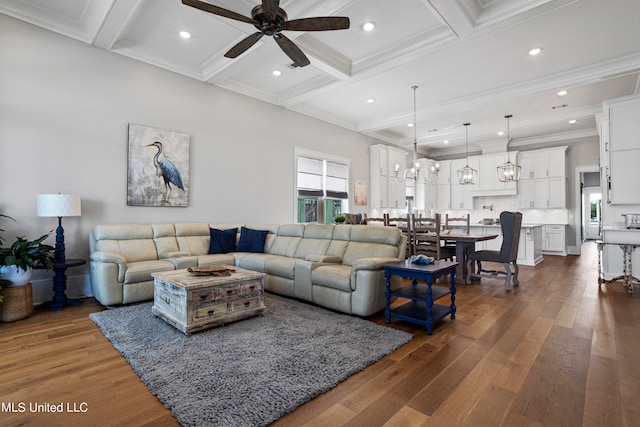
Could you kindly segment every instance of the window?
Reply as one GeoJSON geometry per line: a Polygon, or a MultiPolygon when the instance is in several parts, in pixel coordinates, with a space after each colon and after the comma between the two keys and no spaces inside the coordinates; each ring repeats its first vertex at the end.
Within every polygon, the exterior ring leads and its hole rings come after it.
{"type": "Polygon", "coordinates": [[[314,222],[331,224],[336,216],[341,215],[348,207],[348,192],[349,160],[305,150],[295,149],[297,210],[296,217],[298,223],[307,223],[314,222]]]}

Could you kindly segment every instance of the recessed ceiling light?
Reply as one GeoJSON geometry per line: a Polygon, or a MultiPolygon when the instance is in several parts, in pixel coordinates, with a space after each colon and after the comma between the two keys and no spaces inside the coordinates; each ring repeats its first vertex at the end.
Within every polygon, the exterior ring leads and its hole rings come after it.
{"type": "Polygon", "coordinates": [[[370,104],[375,103],[375,99],[373,98],[368,98],[367,100],[367,104],[368,103],[370,104]]]}
{"type": "Polygon", "coordinates": [[[191,37],[191,33],[190,33],[186,31],[180,31],[179,35],[183,38],[186,39],[192,38],[191,37]]]}
{"type": "Polygon", "coordinates": [[[556,93],[558,94],[556,95],[560,96],[564,96],[568,93],[567,90],[562,90],[556,93]]]}
{"type": "Polygon", "coordinates": [[[500,136],[504,135],[504,131],[499,131],[498,134],[500,136]]]}
{"type": "Polygon", "coordinates": [[[448,144],[449,142],[449,140],[444,140],[444,142],[443,140],[444,144],[448,144]]]}
{"type": "Polygon", "coordinates": [[[408,126],[408,127],[412,127],[415,125],[413,123],[409,123],[408,126]]]}
{"type": "Polygon", "coordinates": [[[279,76],[283,73],[279,70],[273,70],[272,73],[273,76],[279,76]]]}
{"type": "Polygon", "coordinates": [[[528,52],[530,56],[535,56],[541,53],[542,49],[543,48],[533,48],[528,52]]]}
{"type": "Polygon", "coordinates": [[[375,27],[375,23],[373,22],[367,22],[363,24],[362,28],[366,31],[372,31],[375,27]]]}
{"type": "Polygon", "coordinates": [[[571,119],[573,120],[569,120],[569,124],[573,124],[577,123],[577,120],[575,119],[571,119]]]}

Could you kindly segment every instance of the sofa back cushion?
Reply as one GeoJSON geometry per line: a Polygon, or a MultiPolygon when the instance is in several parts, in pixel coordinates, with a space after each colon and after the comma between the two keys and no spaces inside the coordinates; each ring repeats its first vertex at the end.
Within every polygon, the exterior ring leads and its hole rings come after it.
{"type": "Polygon", "coordinates": [[[346,248],[343,258],[342,263],[348,265],[353,265],[358,259],[376,257],[392,257],[397,258],[399,253],[399,249],[402,239],[402,234],[396,227],[374,227],[362,225],[351,226],[350,240],[346,248]]]}
{"type": "Polygon", "coordinates": [[[303,238],[298,245],[295,252],[294,257],[304,259],[310,255],[324,255],[326,254],[332,239],[334,230],[334,225],[314,224],[309,224],[304,227],[304,233],[303,238]]]}
{"type": "Polygon", "coordinates": [[[151,225],[124,224],[108,224],[96,226],[93,232],[93,238],[95,241],[95,250],[100,251],[117,253],[123,256],[127,262],[134,262],[148,260],[158,260],[158,255],[153,237],[153,229],[151,225]]]}
{"type": "Polygon", "coordinates": [[[276,234],[266,252],[270,254],[279,255],[289,257],[294,257],[297,248],[303,238],[305,226],[302,224],[288,224],[284,225],[280,225],[276,234]]]}
{"type": "Polygon", "coordinates": [[[159,255],[178,252],[179,249],[175,234],[174,224],[152,224],[153,234],[153,239],[155,243],[157,251],[159,255]]]}
{"type": "Polygon", "coordinates": [[[210,234],[209,223],[195,223],[176,223],[175,225],[176,239],[179,247],[179,251],[183,252],[187,252],[193,256],[203,255],[207,254],[209,249],[210,234]]]}

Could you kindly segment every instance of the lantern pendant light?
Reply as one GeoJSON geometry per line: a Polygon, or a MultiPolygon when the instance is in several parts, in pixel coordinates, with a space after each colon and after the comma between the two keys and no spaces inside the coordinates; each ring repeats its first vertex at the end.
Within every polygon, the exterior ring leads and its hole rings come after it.
{"type": "Polygon", "coordinates": [[[464,185],[470,185],[475,184],[478,176],[478,171],[474,169],[469,166],[468,157],[468,127],[471,123],[464,123],[466,136],[465,138],[466,142],[466,166],[461,169],[457,171],[458,176],[459,184],[464,185]]]}
{"type": "Polygon", "coordinates": [[[498,178],[500,182],[508,182],[512,181],[517,182],[520,177],[521,167],[515,163],[510,162],[510,155],[508,151],[508,147],[510,140],[510,132],[509,121],[512,115],[506,115],[505,117],[507,120],[507,147],[508,161],[498,166],[497,167],[498,178]]]}

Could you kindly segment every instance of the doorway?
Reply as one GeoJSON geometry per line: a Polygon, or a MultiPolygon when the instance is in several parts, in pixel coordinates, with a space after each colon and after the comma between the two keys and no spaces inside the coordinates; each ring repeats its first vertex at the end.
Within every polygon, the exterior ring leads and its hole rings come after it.
{"type": "Polygon", "coordinates": [[[583,232],[583,240],[596,240],[601,238],[601,209],[602,205],[601,198],[601,188],[599,187],[583,187],[583,194],[582,224],[583,232]]]}

